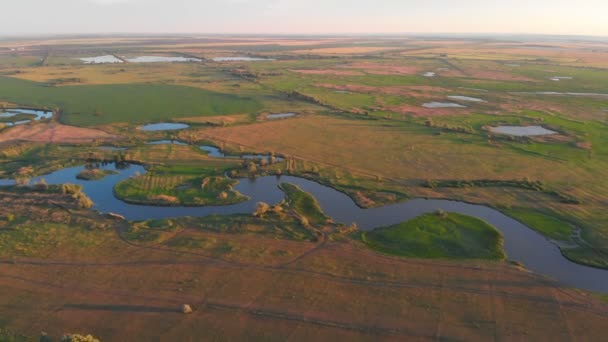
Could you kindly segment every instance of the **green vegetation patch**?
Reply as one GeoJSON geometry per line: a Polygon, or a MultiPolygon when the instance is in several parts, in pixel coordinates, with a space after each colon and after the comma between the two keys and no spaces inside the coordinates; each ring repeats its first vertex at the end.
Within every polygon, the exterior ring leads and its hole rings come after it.
{"type": "Polygon", "coordinates": [[[581,201],[569,194],[564,193],[549,189],[540,181],[522,180],[521,181],[517,180],[427,180],[423,185],[429,188],[460,188],[483,187],[508,187],[519,188],[532,191],[542,192],[554,197],[561,202],[567,204],[581,204],[581,201]]]}
{"type": "Polygon", "coordinates": [[[58,107],[62,112],[60,120],[67,124],[79,126],[91,126],[121,122],[138,124],[184,117],[222,115],[253,112],[261,110],[261,104],[254,99],[190,87],[160,84],[81,85],[56,87],[45,84],[5,77],[0,77],[0,99],[25,105],[51,108],[58,107]]]}
{"type": "Polygon", "coordinates": [[[308,222],[314,225],[322,225],[327,221],[328,217],[324,214],[317,201],[312,195],[304,191],[297,186],[287,183],[282,183],[280,186],[281,190],[284,191],[287,197],[286,202],[287,206],[296,211],[307,218],[308,222]]]}
{"type": "Polygon", "coordinates": [[[110,175],[116,174],[119,172],[111,170],[95,169],[85,169],[77,175],[77,178],[83,180],[90,180],[88,181],[96,180],[100,180],[110,175]]]}
{"type": "Polygon", "coordinates": [[[221,170],[210,169],[198,167],[176,167],[163,167],[152,170],[144,175],[131,178],[118,183],[115,187],[115,193],[117,197],[130,203],[164,206],[193,206],[226,205],[235,204],[248,199],[244,196],[231,188],[239,181],[224,177],[221,170]]]}
{"type": "Polygon", "coordinates": [[[478,259],[500,260],[504,258],[502,234],[494,227],[480,219],[454,213],[442,213],[427,214],[406,222],[364,233],[361,238],[370,248],[384,253],[401,256],[421,258],[478,259]]]}
{"type": "Polygon", "coordinates": [[[608,269],[608,251],[606,248],[602,249],[585,247],[569,249],[562,249],[562,253],[569,259],[582,264],[590,266],[599,268],[608,269]]]}
{"type": "Polygon", "coordinates": [[[508,215],[516,219],[525,224],[529,227],[552,239],[563,241],[568,241],[572,239],[572,226],[566,222],[556,217],[545,214],[532,209],[520,208],[504,209],[503,211],[508,215]]]}
{"type": "Polygon", "coordinates": [[[7,257],[21,256],[28,257],[44,257],[50,255],[58,250],[80,252],[102,246],[107,238],[107,233],[100,233],[100,231],[92,230],[77,226],[70,226],[63,224],[34,222],[26,221],[16,218],[1,230],[0,228],[0,256],[7,257]]]}

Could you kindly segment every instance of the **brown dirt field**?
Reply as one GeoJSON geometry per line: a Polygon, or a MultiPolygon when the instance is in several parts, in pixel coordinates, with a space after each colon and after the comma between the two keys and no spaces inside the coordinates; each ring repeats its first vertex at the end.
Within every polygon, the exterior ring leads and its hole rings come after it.
{"type": "Polygon", "coordinates": [[[92,263],[80,263],[73,259],[53,260],[26,259],[2,260],[0,304],[9,328],[34,334],[44,331],[56,336],[68,331],[90,333],[106,341],[124,341],[225,339],[330,340],[341,338],[360,341],[401,340],[427,341],[445,339],[468,340],[589,340],[606,333],[608,324],[608,307],[589,295],[559,287],[547,280],[500,263],[470,263],[460,264],[385,257],[351,244],[331,244],[290,265],[278,266],[232,263],[168,251],[122,246],[132,254],[127,260],[108,256],[92,263]],[[179,314],[179,306],[186,302],[196,310],[190,315],[179,314]]]}
{"type": "Polygon", "coordinates": [[[335,70],[331,69],[308,69],[304,70],[298,69],[293,69],[295,70],[290,70],[290,71],[303,74],[316,75],[325,75],[348,76],[360,76],[364,75],[363,73],[356,71],[335,70]]]}
{"type": "Polygon", "coordinates": [[[98,141],[113,141],[119,139],[117,135],[112,135],[101,130],[96,129],[82,128],[64,125],[52,122],[54,123],[42,123],[21,125],[3,130],[0,134],[0,143],[14,141],[26,141],[46,143],[88,143],[98,141]]]}
{"type": "MultiPolygon", "coordinates": [[[[74,222],[87,228],[75,226],[68,229],[96,236],[102,244],[85,246],[75,245],[68,240],[61,242],[61,247],[49,245],[42,236],[27,248],[35,254],[25,257],[0,252],[0,304],[4,327],[33,336],[44,330],[54,337],[69,332],[92,334],[104,341],[192,341],[221,339],[234,340],[311,340],[328,341],[340,338],[356,341],[519,340],[592,340],[608,332],[608,304],[586,293],[562,287],[547,279],[502,262],[469,261],[465,262],[437,261],[400,258],[381,255],[355,242],[314,243],[279,240],[269,237],[209,233],[190,226],[161,244],[141,246],[122,240],[117,233],[126,224],[96,216],[93,212],[53,210],[44,201],[44,194],[32,193],[32,199],[17,196],[17,216],[34,209],[30,219],[60,222],[74,222]],[[235,248],[221,251],[202,247],[179,250],[170,247],[171,239],[188,236],[231,244],[235,248]],[[182,303],[194,307],[194,313],[186,316],[179,311],[182,303]]],[[[0,214],[11,209],[0,205],[0,214]]]]}

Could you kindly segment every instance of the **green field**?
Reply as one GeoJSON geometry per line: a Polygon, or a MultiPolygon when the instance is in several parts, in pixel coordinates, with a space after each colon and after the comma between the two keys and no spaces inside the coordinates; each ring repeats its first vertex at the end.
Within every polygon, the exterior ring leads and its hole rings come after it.
{"type": "Polygon", "coordinates": [[[504,210],[506,214],[520,221],[544,235],[555,240],[565,241],[569,241],[572,239],[573,227],[565,221],[553,216],[548,215],[537,211],[521,208],[513,208],[504,210]]]}
{"type": "Polygon", "coordinates": [[[257,100],[230,94],[220,93],[190,87],[160,84],[83,85],[75,86],[50,87],[45,84],[4,77],[0,77],[0,99],[19,104],[53,109],[58,107],[62,113],[60,119],[63,123],[79,126],[92,126],[123,122],[136,124],[163,121],[183,117],[220,115],[256,112],[262,108],[257,100]]]}
{"type": "Polygon", "coordinates": [[[279,186],[285,193],[287,197],[287,206],[295,210],[299,213],[307,218],[308,222],[314,225],[322,225],[327,221],[328,217],[323,212],[315,198],[308,193],[303,191],[297,186],[287,183],[283,183],[279,186]]]}
{"type": "Polygon", "coordinates": [[[223,177],[222,170],[201,167],[173,166],[171,167],[159,167],[148,173],[118,183],[115,187],[115,193],[117,197],[130,203],[159,205],[164,206],[201,206],[234,204],[246,200],[247,198],[231,188],[239,181],[223,177]]]}
{"type": "Polygon", "coordinates": [[[495,227],[475,218],[453,213],[436,213],[421,216],[412,220],[396,225],[375,230],[371,232],[363,233],[362,237],[364,242],[372,249],[389,254],[410,257],[419,258],[480,259],[501,260],[505,257],[502,247],[502,237],[495,227]]]}

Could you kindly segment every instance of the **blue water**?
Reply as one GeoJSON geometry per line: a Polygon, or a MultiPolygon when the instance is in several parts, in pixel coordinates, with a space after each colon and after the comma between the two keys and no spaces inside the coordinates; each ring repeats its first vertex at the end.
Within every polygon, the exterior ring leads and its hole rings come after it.
{"type": "Polygon", "coordinates": [[[24,114],[33,116],[31,120],[22,120],[11,122],[4,122],[8,126],[14,126],[31,122],[32,120],[37,121],[44,119],[49,119],[53,117],[53,112],[51,111],[38,110],[26,109],[20,109],[6,109],[0,113],[0,117],[7,118],[14,117],[18,115],[24,114]]]}
{"type": "Polygon", "coordinates": [[[276,119],[280,119],[293,117],[297,115],[296,113],[279,113],[275,114],[269,114],[265,117],[270,120],[276,119]]]}
{"type": "Polygon", "coordinates": [[[150,124],[146,125],[140,127],[141,130],[146,131],[165,131],[180,130],[185,129],[190,127],[189,125],[181,123],[158,123],[154,124],[150,124]]]}
{"type": "MultiPolygon", "coordinates": [[[[202,150],[208,153],[208,156],[216,158],[231,158],[235,159],[260,160],[265,160],[266,162],[270,162],[271,156],[267,154],[266,155],[260,154],[252,154],[230,155],[226,154],[218,148],[213,146],[204,145],[199,147],[202,150]]],[[[275,161],[283,161],[284,158],[275,156],[275,161]]]]}

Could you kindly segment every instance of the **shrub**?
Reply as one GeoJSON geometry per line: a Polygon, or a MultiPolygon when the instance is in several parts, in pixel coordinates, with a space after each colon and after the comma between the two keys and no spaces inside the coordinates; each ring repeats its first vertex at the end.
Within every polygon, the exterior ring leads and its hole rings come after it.
{"type": "Polygon", "coordinates": [[[69,194],[73,195],[81,192],[83,190],[82,189],[79,185],[71,184],[62,184],[61,186],[61,190],[62,194],[69,194]]]}
{"type": "Polygon", "coordinates": [[[253,162],[249,162],[247,166],[247,169],[250,174],[254,174],[257,173],[257,167],[255,163],[253,162]]]}
{"type": "Polygon", "coordinates": [[[79,207],[86,209],[91,208],[94,204],[94,202],[85,194],[81,192],[77,193],[72,196],[76,200],[79,207]]]}
{"type": "Polygon", "coordinates": [[[61,338],[61,342],[100,342],[100,340],[96,338],[89,334],[90,335],[83,336],[85,335],[75,334],[66,334],[61,338]]]}
{"type": "Polygon", "coordinates": [[[261,217],[265,215],[270,209],[270,205],[266,203],[262,202],[258,202],[256,210],[253,215],[256,217],[261,217]]]}

